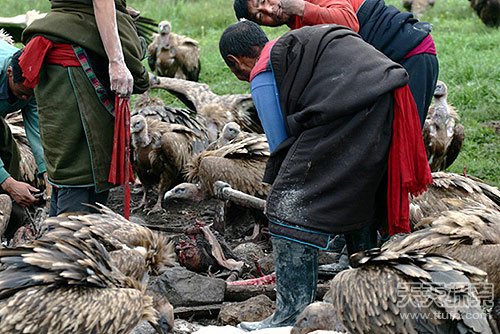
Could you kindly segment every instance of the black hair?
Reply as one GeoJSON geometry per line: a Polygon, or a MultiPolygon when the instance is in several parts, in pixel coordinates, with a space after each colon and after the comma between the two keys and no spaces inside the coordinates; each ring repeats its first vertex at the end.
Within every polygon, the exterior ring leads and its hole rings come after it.
{"type": "Polygon", "coordinates": [[[21,68],[19,64],[19,57],[21,56],[23,49],[19,50],[15,53],[13,55],[10,62],[10,65],[12,69],[13,79],[14,83],[23,83],[25,79],[21,68]]]}
{"type": "Polygon", "coordinates": [[[232,67],[234,64],[228,59],[228,55],[252,57],[258,57],[262,48],[269,41],[265,33],[259,25],[251,21],[245,20],[233,24],[226,28],[221,37],[219,43],[219,49],[222,57],[228,66],[232,67]]]}
{"type": "Polygon", "coordinates": [[[248,6],[248,1],[250,0],[234,0],[233,6],[235,13],[237,19],[239,20],[243,18],[248,19],[250,19],[249,15],[248,6]]]}

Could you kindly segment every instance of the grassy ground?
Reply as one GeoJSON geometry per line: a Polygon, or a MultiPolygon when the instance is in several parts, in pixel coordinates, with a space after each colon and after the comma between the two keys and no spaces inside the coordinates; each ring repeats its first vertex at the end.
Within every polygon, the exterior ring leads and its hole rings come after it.
{"type": "MultiPolygon", "coordinates": [[[[446,82],[449,88],[449,102],[456,107],[466,130],[466,141],[458,158],[448,171],[461,173],[466,167],[467,173],[479,177],[496,186],[500,186],[500,136],[491,128],[483,124],[492,120],[500,121],[500,29],[487,28],[479,19],[466,0],[437,0],[436,5],[425,13],[422,19],[433,24],[433,36],[436,43],[440,65],[440,79],[446,82]]],[[[202,68],[200,81],[208,83],[215,93],[222,94],[248,92],[248,84],[238,81],[227,69],[218,52],[218,40],[224,28],[235,21],[231,0],[128,0],[129,4],[138,9],[146,16],[159,20],[171,20],[174,32],[187,35],[200,41],[202,52],[202,68]]],[[[31,9],[48,10],[49,0],[3,0],[2,16],[17,15],[31,9]]],[[[288,30],[284,28],[265,28],[270,38],[276,37],[288,30]]],[[[401,9],[400,0],[386,0],[393,5],[401,9]]],[[[173,103],[176,102],[161,91],[160,95],[173,103]]]]}

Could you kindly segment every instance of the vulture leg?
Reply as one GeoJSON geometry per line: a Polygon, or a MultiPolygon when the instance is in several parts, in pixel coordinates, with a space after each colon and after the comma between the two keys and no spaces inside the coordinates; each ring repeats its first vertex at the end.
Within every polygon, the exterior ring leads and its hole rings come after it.
{"type": "Polygon", "coordinates": [[[167,190],[171,184],[168,180],[163,174],[160,179],[160,182],[158,188],[158,197],[156,202],[152,209],[149,211],[148,215],[152,213],[157,213],[165,211],[162,207],[162,201],[165,194],[167,190]]]}
{"type": "Polygon", "coordinates": [[[147,197],[148,188],[143,185],[143,195],[141,200],[139,204],[136,208],[132,209],[132,212],[138,212],[138,211],[146,209],[147,207],[148,202],[147,197]]]}

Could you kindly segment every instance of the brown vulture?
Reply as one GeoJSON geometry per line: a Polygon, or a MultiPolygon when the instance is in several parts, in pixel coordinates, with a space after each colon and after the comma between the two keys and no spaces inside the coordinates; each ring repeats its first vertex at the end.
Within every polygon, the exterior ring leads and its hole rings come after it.
{"type": "Polygon", "coordinates": [[[402,3],[404,8],[408,11],[412,12],[415,16],[415,17],[419,19],[423,16],[422,15],[429,7],[433,7],[435,3],[435,0],[403,0],[402,3]]]}
{"type": "Polygon", "coordinates": [[[458,123],[459,118],[457,113],[453,107],[447,103],[448,89],[445,83],[438,80],[436,86],[434,93],[434,102],[429,109],[423,128],[423,136],[428,160],[432,171],[440,171],[445,169],[453,163],[459,154],[464,138],[464,127],[458,123]]]}
{"type": "Polygon", "coordinates": [[[115,265],[111,257],[102,244],[93,238],[59,237],[55,234],[49,234],[24,247],[0,249],[0,259],[8,268],[0,272],[0,320],[2,333],[58,333],[62,334],[79,333],[105,333],[109,334],[128,333],[142,320],[148,320],[159,333],[166,333],[172,329],[173,321],[172,307],[155,306],[155,302],[169,302],[164,298],[153,298],[146,293],[145,286],[135,279],[124,275],[115,265]],[[162,313],[165,309],[168,314],[162,313]]]}
{"type": "Polygon", "coordinates": [[[148,47],[148,63],[151,69],[156,75],[166,77],[176,78],[193,81],[198,81],[201,67],[199,42],[191,38],[173,33],[171,27],[170,21],[161,21],[158,25],[158,33],[153,35],[153,40],[148,47]]]}
{"type": "Polygon", "coordinates": [[[6,121],[11,131],[20,153],[20,179],[17,181],[23,181],[39,189],[44,189],[45,185],[43,179],[37,177],[38,171],[38,167],[37,165],[23,126],[22,117],[20,112],[7,114],[6,121]]]}
{"type": "Polygon", "coordinates": [[[471,6],[485,25],[492,27],[496,27],[500,26],[500,0],[469,0],[471,6]]]}
{"type": "Polygon", "coordinates": [[[207,151],[219,149],[230,142],[241,134],[241,127],[235,122],[229,122],[223,127],[219,135],[219,138],[208,145],[206,149],[207,151]]]}
{"type": "Polygon", "coordinates": [[[487,318],[481,309],[477,291],[473,287],[486,283],[486,273],[477,268],[441,255],[429,255],[422,253],[398,253],[373,249],[368,251],[352,254],[351,259],[352,269],[345,270],[337,274],[330,283],[330,289],[325,296],[324,300],[333,304],[335,311],[334,315],[347,329],[352,334],[370,333],[374,334],[461,333],[492,333],[487,318]]]}
{"type": "Polygon", "coordinates": [[[427,217],[436,215],[448,210],[460,210],[464,208],[479,206],[484,206],[496,210],[500,210],[500,191],[495,187],[489,185],[479,180],[453,173],[437,172],[432,173],[433,178],[433,182],[424,193],[416,197],[411,198],[410,207],[410,220],[412,229],[418,229],[420,221],[427,217]]]}
{"type": "Polygon", "coordinates": [[[0,194],[0,240],[3,235],[8,225],[12,209],[12,200],[9,195],[5,194],[0,194]]]}
{"type": "Polygon", "coordinates": [[[443,254],[477,267],[488,273],[488,281],[494,285],[495,291],[495,298],[500,298],[500,211],[481,207],[477,207],[456,211],[447,211],[425,219],[428,223],[427,227],[404,236],[387,242],[383,245],[383,249],[396,252],[422,251],[428,253],[443,254]]]}
{"type": "Polygon", "coordinates": [[[252,132],[263,133],[262,127],[258,118],[257,113],[250,94],[236,94],[218,95],[212,92],[208,84],[172,78],[161,77],[151,78],[151,88],[160,88],[165,89],[180,99],[188,108],[193,110],[207,119],[208,125],[213,127],[220,131],[226,123],[233,121],[239,124],[244,131],[252,132]]]}
{"type": "Polygon", "coordinates": [[[175,199],[186,199],[197,202],[212,196],[214,196],[214,183],[219,180],[230,184],[232,188],[257,197],[266,198],[269,189],[269,185],[262,182],[265,168],[269,154],[269,149],[265,135],[253,134],[240,140],[234,140],[219,148],[214,150],[205,151],[193,157],[191,161],[186,165],[186,178],[190,183],[183,183],[178,185],[166,193],[164,198],[168,200],[175,199]]]}
{"type": "Polygon", "coordinates": [[[186,163],[190,160],[194,150],[194,143],[200,139],[199,135],[189,128],[178,124],[172,124],[152,119],[147,119],[141,115],[136,115],[131,118],[131,146],[133,150],[132,159],[132,166],[144,188],[144,193],[142,201],[138,208],[146,208],[148,204],[147,199],[147,191],[154,186],[158,185],[158,198],[150,212],[162,211],[161,203],[165,192],[175,185],[184,180],[182,173],[186,163]]]}
{"type": "Polygon", "coordinates": [[[128,248],[135,248],[140,247],[144,249],[146,253],[145,262],[147,270],[150,274],[157,275],[166,267],[174,265],[175,261],[175,256],[174,245],[164,236],[146,227],[129,221],[105,206],[100,205],[99,208],[100,213],[88,214],[90,213],[81,214],[71,213],[49,218],[44,221],[44,236],[50,235],[54,235],[60,238],[68,237],[87,238],[94,238],[103,244],[110,253],[128,248]]]}

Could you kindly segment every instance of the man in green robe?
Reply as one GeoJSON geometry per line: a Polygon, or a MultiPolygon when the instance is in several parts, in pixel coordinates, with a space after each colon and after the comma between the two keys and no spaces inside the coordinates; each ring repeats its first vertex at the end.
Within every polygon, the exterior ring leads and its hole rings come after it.
{"type": "Polygon", "coordinates": [[[21,63],[29,85],[34,86],[39,109],[41,132],[49,180],[55,186],[49,215],[54,216],[64,212],[87,211],[92,210],[85,204],[106,203],[111,185],[108,181],[113,142],[114,124],[114,94],[126,99],[133,93],[143,93],[149,86],[149,76],[141,61],[144,56],[143,44],[139,38],[132,19],[125,9],[125,1],[115,0],[51,0],[51,11],[43,18],[32,23],[23,33],[23,42],[27,44],[21,63]]]}

